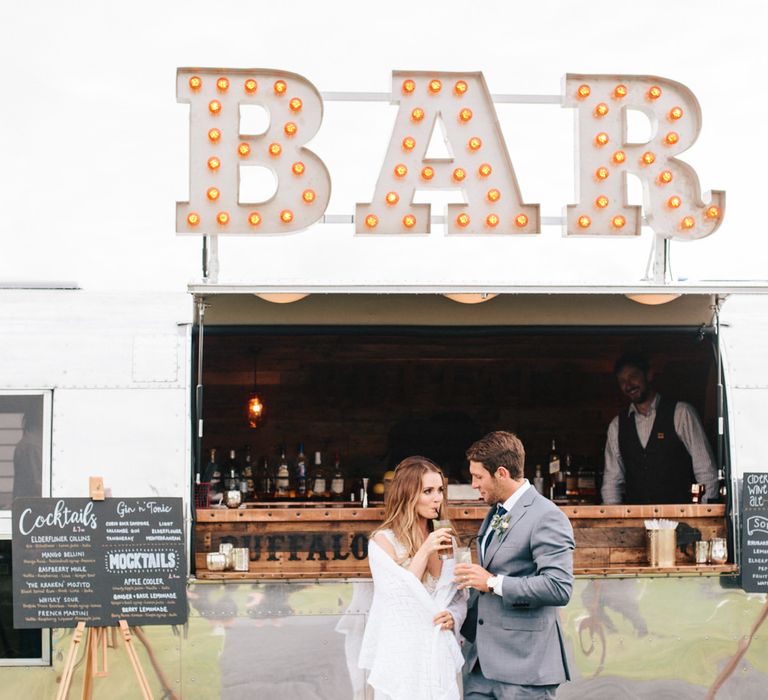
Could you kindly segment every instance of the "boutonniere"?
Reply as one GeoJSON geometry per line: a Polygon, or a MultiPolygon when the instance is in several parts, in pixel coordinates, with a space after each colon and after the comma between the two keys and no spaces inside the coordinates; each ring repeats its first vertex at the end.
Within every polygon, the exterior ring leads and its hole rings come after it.
{"type": "Polygon", "coordinates": [[[490,528],[495,531],[498,537],[499,541],[502,541],[506,534],[510,525],[508,514],[503,515],[495,514],[492,518],[490,524],[490,528]]]}

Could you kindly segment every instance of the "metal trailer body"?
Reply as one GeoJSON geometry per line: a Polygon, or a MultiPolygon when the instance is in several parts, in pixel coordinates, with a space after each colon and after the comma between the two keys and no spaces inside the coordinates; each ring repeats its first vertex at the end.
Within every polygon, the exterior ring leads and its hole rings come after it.
{"type": "MultiPolygon", "coordinates": [[[[49,391],[51,408],[50,495],[81,496],[87,493],[87,476],[100,474],[115,494],[183,497],[188,507],[191,477],[193,368],[192,349],[193,304],[188,294],[94,294],[73,290],[0,290],[0,392],[49,391]]],[[[731,576],[579,577],[570,604],[561,611],[574,680],[559,690],[559,698],[702,698],[722,680],[717,698],[763,698],[768,681],[768,637],[760,624],[767,611],[766,595],[745,594],[731,576]]],[[[190,618],[185,628],[146,627],[138,651],[156,697],[265,699],[278,698],[372,698],[355,660],[371,596],[371,581],[206,583],[189,580],[190,618]]],[[[768,395],[768,296],[733,296],[725,302],[720,316],[730,461],[734,488],[745,471],[766,471],[762,435],[768,395]]],[[[3,697],[53,697],[72,631],[59,629],[51,631],[50,666],[17,666],[1,668],[3,697]]],[[[138,696],[127,658],[114,654],[107,678],[97,681],[96,692],[116,700],[138,696]]],[[[83,670],[79,669],[72,692],[78,692],[83,670]]],[[[11,537],[6,515],[4,536],[11,537]]]]}

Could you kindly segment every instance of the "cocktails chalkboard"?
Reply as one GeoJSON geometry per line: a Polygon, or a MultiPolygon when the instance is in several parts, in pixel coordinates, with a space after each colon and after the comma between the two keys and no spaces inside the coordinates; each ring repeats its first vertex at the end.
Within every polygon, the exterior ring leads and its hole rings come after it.
{"type": "Polygon", "coordinates": [[[746,473],[743,478],[742,501],[742,588],[748,592],[768,593],[768,473],[746,473]]]}
{"type": "Polygon", "coordinates": [[[74,627],[81,619],[91,626],[112,626],[125,619],[129,625],[181,624],[187,620],[186,577],[182,500],[177,498],[135,499],[110,498],[102,502],[84,498],[19,498],[13,502],[13,544],[14,628],[74,627]]]}

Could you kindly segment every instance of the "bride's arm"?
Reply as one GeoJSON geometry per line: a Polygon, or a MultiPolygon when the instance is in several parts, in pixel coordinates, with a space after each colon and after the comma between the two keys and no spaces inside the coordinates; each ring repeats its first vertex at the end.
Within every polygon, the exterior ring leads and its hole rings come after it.
{"type": "MultiPolygon", "coordinates": [[[[451,546],[450,529],[442,528],[430,533],[412,559],[408,566],[404,567],[420,580],[421,580],[430,561],[430,557],[434,555],[436,561],[439,567],[440,563],[437,556],[440,551],[451,546]]],[[[378,533],[373,539],[394,561],[398,560],[393,546],[384,534],[378,533]]]]}

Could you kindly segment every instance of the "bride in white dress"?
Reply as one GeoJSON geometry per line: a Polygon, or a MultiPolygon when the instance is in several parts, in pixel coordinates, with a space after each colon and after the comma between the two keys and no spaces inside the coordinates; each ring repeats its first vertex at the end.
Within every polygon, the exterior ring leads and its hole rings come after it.
{"type": "Polygon", "coordinates": [[[451,530],[444,528],[432,531],[431,520],[442,517],[445,498],[445,479],[440,469],[425,457],[409,457],[398,465],[385,502],[385,521],[373,534],[369,543],[368,556],[374,584],[374,593],[359,659],[359,666],[369,670],[368,683],[374,688],[376,700],[458,700],[460,696],[458,677],[463,661],[458,641],[458,631],[466,614],[466,593],[457,590],[453,578],[454,559],[440,560],[439,553],[452,545],[451,530]]]}

